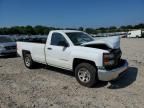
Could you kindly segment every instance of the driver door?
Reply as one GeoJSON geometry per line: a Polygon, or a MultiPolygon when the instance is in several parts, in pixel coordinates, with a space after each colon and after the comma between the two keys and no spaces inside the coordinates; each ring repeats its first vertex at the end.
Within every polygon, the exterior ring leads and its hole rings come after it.
{"type": "Polygon", "coordinates": [[[51,37],[51,41],[50,41],[49,45],[46,46],[47,50],[46,48],[46,60],[48,64],[54,66],[68,69],[71,68],[71,65],[69,61],[70,60],[69,56],[70,58],[70,49],[69,45],[67,41],[63,35],[59,33],[53,33],[51,37]],[[65,46],[66,42],[68,46],[65,46]]]}

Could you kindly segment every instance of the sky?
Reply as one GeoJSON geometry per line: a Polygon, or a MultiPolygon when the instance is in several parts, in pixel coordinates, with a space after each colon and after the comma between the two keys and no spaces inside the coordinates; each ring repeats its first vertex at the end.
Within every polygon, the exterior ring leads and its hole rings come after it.
{"type": "Polygon", "coordinates": [[[113,26],[132,25],[142,23],[144,23],[144,0],[0,0],[0,27],[22,26],[29,25],[35,26],[36,25],[40,25],[58,27],[81,27],[79,26],[86,27],[106,27],[113,26]]]}

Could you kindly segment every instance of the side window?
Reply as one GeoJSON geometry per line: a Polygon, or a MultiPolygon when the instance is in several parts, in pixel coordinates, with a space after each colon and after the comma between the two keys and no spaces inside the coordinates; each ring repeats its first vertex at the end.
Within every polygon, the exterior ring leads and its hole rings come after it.
{"type": "Polygon", "coordinates": [[[51,45],[59,46],[63,46],[63,43],[67,43],[66,38],[65,40],[64,36],[59,33],[53,33],[51,39],[51,45]]]}

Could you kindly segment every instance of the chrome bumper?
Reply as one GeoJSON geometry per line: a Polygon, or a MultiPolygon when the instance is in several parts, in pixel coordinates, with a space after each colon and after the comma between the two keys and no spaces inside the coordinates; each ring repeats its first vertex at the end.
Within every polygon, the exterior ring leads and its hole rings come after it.
{"type": "Polygon", "coordinates": [[[108,81],[116,79],[121,73],[126,72],[126,71],[128,68],[128,63],[125,59],[125,61],[122,66],[119,67],[111,70],[99,69],[98,70],[98,76],[99,80],[104,81],[108,81]]]}

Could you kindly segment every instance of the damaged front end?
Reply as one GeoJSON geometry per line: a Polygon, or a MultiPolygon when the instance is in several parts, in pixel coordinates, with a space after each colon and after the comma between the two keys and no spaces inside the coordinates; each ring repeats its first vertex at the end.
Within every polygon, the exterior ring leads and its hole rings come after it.
{"type": "Polygon", "coordinates": [[[94,40],[95,41],[88,42],[81,44],[82,46],[93,47],[94,49],[94,47],[102,49],[105,48],[112,49],[116,49],[120,48],[120,37],[116,36],[117,37],[108,37],[100,39],[94,40]]]}
{"type": "Polygon", "coordinates": [[[101,39],[86,43],[82,44],[83,46],[87,47],[100,49],[105,50],[106,50],[110,53],[103,53],[103,64],[104,68],[108,70],[116,68],[120,65],[122,61],[121,57],[122,53],[120,47],[120,38],[118,37],[109,37],[101,39]]]}
{"type": "Polygon", "coordinates": [[[120,47],[120,38],[118,37],[106,37],[108,38],[101,39],[86,43],[82,44],[84,47],[88,47],[98,49],[104,50],[102,57],[103,61],[103,65],[97,67],[98,71],[98,76],[99,80],[104,81],[108,81],[113,80],[117,78],[122,74],[125,73],[128,68],[128,62],[125,60],[121,59],[122,53],[120,47]]]}

